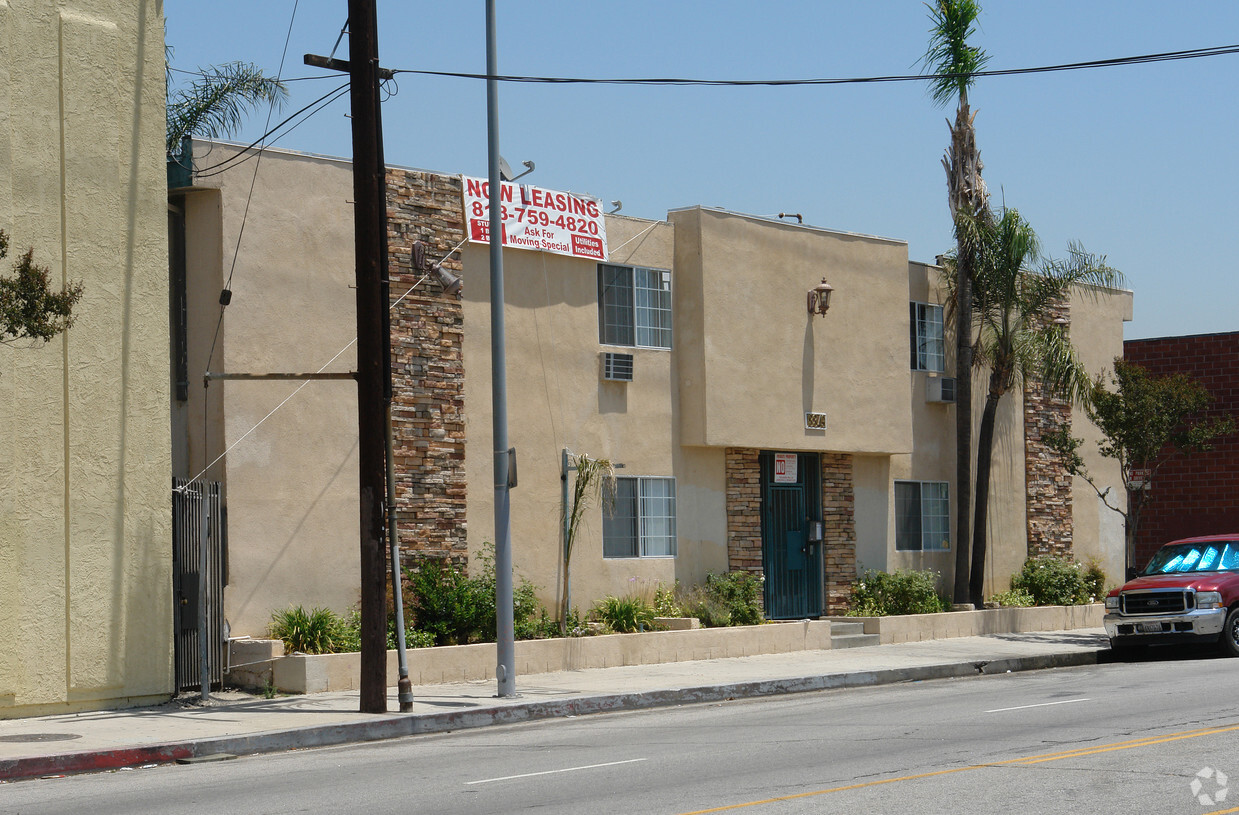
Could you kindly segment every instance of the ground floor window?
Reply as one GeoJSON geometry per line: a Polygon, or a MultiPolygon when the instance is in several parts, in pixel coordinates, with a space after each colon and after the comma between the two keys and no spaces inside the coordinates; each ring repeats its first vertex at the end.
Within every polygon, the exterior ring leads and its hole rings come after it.
{"type": "Polygon", "coordinates": [[[603,553],[605,558],[671,557],[676,555],[676,525],[675,482],[673,478],[637,477],[618,477],[616,481],[616,493],[613,509],[603,512],[603,553]]]}
{"type": "Polygon", "coordinates": [[[949,516],[949,486],[947,482],[896,481],[894,485],[896,521],[896,551],[944,551],[950,549],[949,516]]]}

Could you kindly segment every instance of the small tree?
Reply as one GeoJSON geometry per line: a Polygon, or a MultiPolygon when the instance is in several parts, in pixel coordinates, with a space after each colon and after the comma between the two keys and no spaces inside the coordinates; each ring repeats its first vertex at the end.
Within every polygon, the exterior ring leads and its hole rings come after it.
{"type": "MultiPolygon", "coordinates": [[[[0,277],[0,344],[8,344],[23,340],[46,342],[70,327],[73,321],[72,310],[81,297],[82,287],[81,283],[65,285],[59,293],[51,290],[49,269],[33,261],[33,249],[29,249],[12,265],[13,277],[0,277]]],[[[0,229],[0,259],[6,257],[9,244],[9,235],[0,229]]]]}
{"type": "Polygon", "coordinates": [[[1204,416],[1213,399],[1204,386],[1182,373],[1154,377],[1140,365],[1116,358],[1110,380],[1115,389],[1107,389],[1101,376],[1094,382],[1086,410],[1089,420],[1101,431],[1103,438],[1098,445],[1099,454],[1119,462],[1127,500],[1117,499],[1110,495],[1110,486],[1101,487],[1087,470],[1079,452],[1084,440],[1072,437],[1066,427],[1047,435],[1047,442],[1061,457],[1068,472],[1085,480],[1108,507],[1122,516],[1125,522],[1126,568],[1134,566],[1135,541],[1142,513],[1151,498],[1153,484],[1160,468],[1173,458],[1210,450],[1217,439],[1236,432],[1234,416],[1204,416]]]}
{"type": "Polygon", "coordinates": [[[564,507],[566,517],[562,558],[562,582],[559,606],[559,619],[561,635],[566,635],[567,622],[569,611],[570,564],[574,546],[585,511],[592,502],[600,498],[608,509],[613,505],[616,486],[613,463],[607,459],[592,459],[586,454],[575,456],[568,454],[568,469],[577,471],[569,504],[564,507]]]}

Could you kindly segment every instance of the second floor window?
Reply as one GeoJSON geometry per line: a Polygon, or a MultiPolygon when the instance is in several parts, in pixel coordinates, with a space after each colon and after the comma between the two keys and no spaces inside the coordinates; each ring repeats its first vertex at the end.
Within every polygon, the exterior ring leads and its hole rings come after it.
{"type": "Polygon", "coordinates": [[[944,371],[944,351],[943,310],[941,306],[924,303],[911,302],[910,310],[911,370],[940,372],[944,371]]]}
{"type": "Polygon", "coordinates": [[[598,264],[600,342],[611,345],[658,348],[671,348],[672,331],[671,312],[671,275],[669,271],[639,267],[598,264]]]}

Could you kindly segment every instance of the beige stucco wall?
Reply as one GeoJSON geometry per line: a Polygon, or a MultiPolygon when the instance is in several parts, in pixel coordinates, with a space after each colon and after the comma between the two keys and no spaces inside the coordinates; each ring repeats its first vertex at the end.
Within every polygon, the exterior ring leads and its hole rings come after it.
{"type": "MultiPolygon", "coordinates": [[[[601,513],[597,506],[587,514],[572,557],[572,603],[584,610],[601,595],[626,591],[630,583],[674,582],[679,568],[702,550],[726,566],[722,505],[722,455],[677,453],[675,426],[677,381],[672,350],[607,347],[599,345],[597,264],[593,261],[511,248],[503,253],[509,445],[517,449],[519,484],[511,493],[511,537],[515,571],[536,585],[548,605],[559,596],[561,534],[561,459],[563,449],[624,464],[619,476],[675,476],[680,529],[691,530],[684,518],[717,517],[713,541],[682,534],[678,558],[603,559],[601,513]],[[634,380],[626,384],[601,380],[601,354],[605,349],[634,354],[634,380]]],[[[470,552],[475,557],[485,543],[495,542],[489,247],[469,243],[463,248],[465,404],[468,418],[466,456],[470,552]]],[[[607,234],[611,262],[672,269],[673,228],[667,223],[608,215],[607,234]]],[[[673,294],[679,284],[673,274],[673,294]]]]}
{"type": "Polygon", "coordinates": [[[68,279],[84,285],[75,327],[42,347],[0,346],[0,395],[4,430],[0,434],[0,662],[0,717],[129,704],[158,698],[172,691],[171,549],[167,254],[163,156],[164,61],[162,4],[156,0],[130,3],[0,3],[0,224],[13,238],[10,261],[31,246],[57,286],[68,279]]]}
{"type": "Polygon", "coordinates": [[[676,226],[677,320],[687,323],[676,339],[683,395],[680,420],[684,443],[721,447],[872,453],[908,452],[912,443],[907,398],[907,245],[902,242],[830,231],[697,207],[672,212],[669,217],[676,226]],[[823,317],[808,315],[805,296],[824,276],[834,288],[831,310],[823,317]],[[826,431],[805,429],[805,412],[827,413],[826,431]]]}
{"type": "MultiPolygon", "coordinates": [[[[898,552],[894,547],[893,481],[897,480],[944,481],[950,483],[952,542],[959,541],[954,512],[959,493],[955,478],[954,453],[955,407],[926,401],[926,381],[932,374],[909,370],[913,444],[911,453],[892,455],[885,484],[881,480],[884,458],[857,458],[857,503],[858,563],[867,568],[902,569],[932,569],[941,573],[940,587],[949,591],[954,572],[954,552],[898,552]],[[882,519],[887,522],[885,549],[876,542],[882,519]]],[[[984,594],[1007,590],[1010,576],[1020,570],[1027,555],[1022,392],[1016,389],[1003,396],[997,414],[991,476],[984,594]]],[[[1112,367],[1113,357],[1121,355],[1123,322],[1131,319],[1132,295],[1126,290],[1091,290],[1077,292],[1071,303],[1073,341],[1088,371],[1095,376],[1112,367]]],[[[1122,573],[1122,517],[1103,507],[1092,488],[1077,478],[1073,486],[1073,536],[1075,557],[1083,563],[1097,558],[1113,581],[1122,573]]],[[[909,264],[908,300],[945,304],[938,267],[914,262],[909,264]]],[[[973,419],[974,453],[986,395],[989,371],[980,368],[973,374],[973,419]]],[[[1095,454],[1095,444],[1087,466],[1103,482],[1122,488],[1116,464],[1095,454]]],[[[1092,441],[1098,434],[1078,407],[1073,411],[1073,433],[1092,441]]],[[[954,375],[953,347],[948,335],[946,375],[954,375]]]]}
{"type": "Polygon", "coordinates": [[[183,198],[190,225],[186,235],[190,341],[188,431],[191,474],[224,481],[228,509],[229,587],[225,594],[225,613],[233,635],[262,635],[273,611],[291,605],[326,606],[343,613],[357,602],[359,589],[359,515],[356,448],[356,384],[352,381],[212,381],[204,390],[203,373],[346,372],[355,370],[355,311],[351,165],[345,161],[274,150],[211,175],[209,168],[237,155],[237,145],[195,142],[195,164],[202,174],[183,198]],[[220,322],[219,295],[229,285],[233,297],[220,322]],[[226,449],[221,462],[207,466],[226,449]]]}
{"type": "MultiPolygon", "coordinates": [[[[1112,371],[1114,358],[1123,356],[1123,323],[1133,318],[1133,293],[1125,290],[1082,289],[1074,294],[1071,303],[1071,337],[1083,363],[1094,378],[1112,371]]],[[[1100,562],[1111,584],[1118,585],[1124,582],[1124,526],[1122,516],[1103,505],[1094,489],[1077,477],[1073,482],[1073,515],[1075,555],[1082,563],[1094,558],[1100,562]]],[[[1072,415],[1072,435],[1086,439],[1081,452],[1088,470],[1100,485],[1110,485],[1111,502],[1121,507],[1125,506],[1125,500],[1115,501],[1114,496],[1124,496],[1124,488],[1119,465],[1112,459],[1103,458],[1097,451],[1100,433],[1077,406],[1072,415]]]]}

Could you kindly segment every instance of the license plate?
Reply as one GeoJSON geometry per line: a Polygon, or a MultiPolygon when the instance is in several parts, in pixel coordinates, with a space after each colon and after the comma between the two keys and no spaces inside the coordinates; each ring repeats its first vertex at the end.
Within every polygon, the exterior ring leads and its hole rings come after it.
{"type": "Polygon", "coordinates": [[[1138,631],[1141,633],[1161,633],[1163,630],[1163,624],[1155,622],[1144,622],[1138,624],[1138,631]]]}

